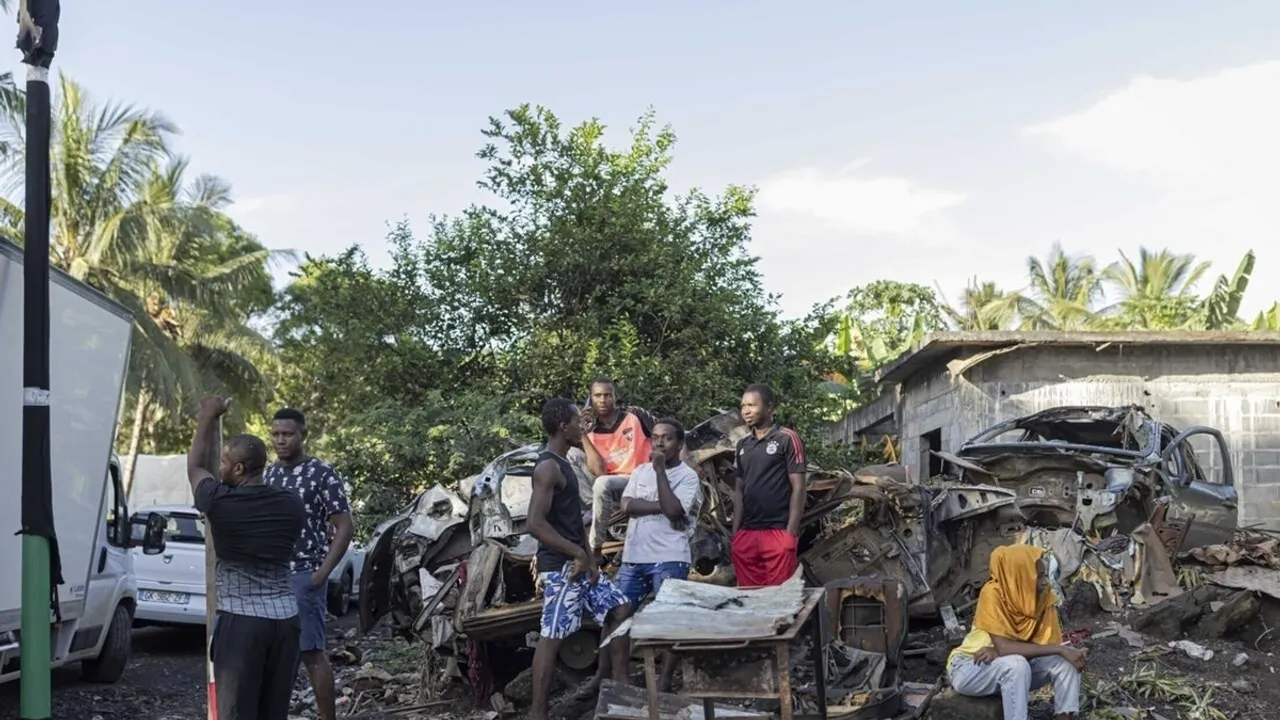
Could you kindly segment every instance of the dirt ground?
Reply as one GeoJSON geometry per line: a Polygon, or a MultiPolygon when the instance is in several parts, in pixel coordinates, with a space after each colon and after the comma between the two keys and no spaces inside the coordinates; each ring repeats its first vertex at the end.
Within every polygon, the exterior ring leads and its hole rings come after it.
{"type": "MultiPolygon", "coordinates": [[[[133,655],[123,677],[116,683],[107,685],[88,683],[80,679],[78,664],[53,671],[53,717],[59,720],[204,720],[206,716],[206,682],[203,626],[142,628],[133,630],[133,655]]],[[[19,720],[19,681],[0,685],[0,720],[19,720]]],[[[357,614],[353,612],[331,624],[332,645],[337,646],[357,621],[357,614]]],[[[305,693],[306,680],[300,680],[300,693],[305,693]]]]}
{"type": "MultiPolygon", "coordinates": [[[[202,720],[205,716],[204,627],[187,628],[148,628],[135,630],[133,634],[133,656],[123,678],[115,684],[99,685],[80,680],[78,664],[53,671],[53,718],[69,720],[202,720]]],[[[0,686],[0,720],[16,720],[19,716],[19,681],[0,686]]]]}
{"type": "MultiPolygon", "coordinates": [[[[1132,613],[1117,615],[1101,614],[1067,623],[1067,634],[1089,634],[1079,643],[1090,651],[1085,676],[1085,711],[1081,716],[1093,720],[1117,720],[1124,718],[1159,720],[1154,713],[1168,720],[1280,720],[1280,637],[1267,628],[1280,628],[1280,603],[1268,603],[1261,615],[1236,638],[1196,643],[1215,652],[1211,660],[1192,658],[1180,649],[1170,648],[1167,641],[1131,633],[1125,623],[1132,613]],[[1232,663],[1242,653],[1245,657],[1242,666],[1232,663]],[[1129,711],[1147,711],[1147,716],[1129,711]]],[[[908,681],[932,683],[942,674],[943,653],[936,651],[926,656],[915,656],[906,660],[905,675],[908,681]]],[[[1050,696],[1042,691],[1032,708],[1031,718],[1047,720],[1053,716],[1050,696]]],[[[942,638],[938,630],[912,635],[911,644],[920,649],[937,647],[942,638]]]]}

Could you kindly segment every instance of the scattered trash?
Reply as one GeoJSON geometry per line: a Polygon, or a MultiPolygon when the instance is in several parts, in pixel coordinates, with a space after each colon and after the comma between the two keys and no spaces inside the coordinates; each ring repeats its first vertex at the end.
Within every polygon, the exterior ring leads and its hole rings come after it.
{"type": "Polygon", "coordinates": [[[1191,641],[1187,640],[1182,640],[1169,643],[1169,647],[1175,648],[1181,650],[1189,656],[1198,659],[1207,661],[1213,659],[1214,655],[1214,651],[1191,641]]]}

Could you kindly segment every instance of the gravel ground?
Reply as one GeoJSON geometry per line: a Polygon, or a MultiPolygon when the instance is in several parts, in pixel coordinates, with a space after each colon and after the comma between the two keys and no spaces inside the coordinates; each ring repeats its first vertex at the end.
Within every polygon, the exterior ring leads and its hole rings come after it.
{"type": "MultiPolygon", "coordinates": [[[[206,682],[204,648],[205,628],[201,626],[134,629],[133,634],[133,655],[123,677],[116,683],[108,685],[89,683],[81,680],[78,664],[53,671],[53,717],[59,720],[206,720],[206,682]]],[[[0,685],[0,720],[19,720],[19,681],[0,685]]],[[[330,637],[343,635],[358,622],[358,613],[353,611],[343,618],[330,622],[330,637]]]]}
{"type": "MultiPolygon", "coordinates": [[[[148,628],[135,630],[133,634],[133,656],[121,680],[109,685],[88,683],[80,679],[78,664],[53,671],[53,717],[64,720],[204,720],[205,710],[204,626],[194,626],[190,628],[148,628]]],[[[19,716],[19,681],[0,686],[0,720],[16,720],[19,716]]]]}

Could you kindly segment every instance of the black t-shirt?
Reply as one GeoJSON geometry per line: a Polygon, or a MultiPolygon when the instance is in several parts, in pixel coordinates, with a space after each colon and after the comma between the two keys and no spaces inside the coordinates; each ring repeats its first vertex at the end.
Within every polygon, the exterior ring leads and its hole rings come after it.
{"type": "Polygon", "coordinates": [[[263,564],[289,568],[305,517],[303,501],[296,493],[263,484],[232,486],[208,476],[199,483],[194,493],[196,508],[206,516],[214,541],[217,557],[221,560],[244,565],[263,564]]]}
{"type": "Polygon", "coordinates": [[[795,430],[774,425],[763,438],[757,438],[754,431],[738,441],[735,453],[735,475],[743,485],[743,529],[786,529],[789,520],[791,491],[790,473],[804,474],[806,470],[805,452],[802,442],[795,430]]]}
{"type": "MultiPolygon", "coordinates": [[[[555,489],[547,515],[548,524],[559,534],[574,545],[585,546],[585,533],[583,509],[575,473],[568,461],[548,450],[544,450],[537,459],[537,464],[550,460],[555,462],[564,478],[564,483],[555,489]]],[[[537,572],[559,572],[573,559],[550,548],[540,547],[537,556],[537,572]]]]}

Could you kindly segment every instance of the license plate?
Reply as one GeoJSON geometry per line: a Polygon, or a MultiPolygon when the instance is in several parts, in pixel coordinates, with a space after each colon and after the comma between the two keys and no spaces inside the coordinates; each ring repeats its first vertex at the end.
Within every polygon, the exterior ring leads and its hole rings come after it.
{"type": "Polygon", "coordinates": [[[189,594],[175,592],[143,590],[139,592],[139,598],[141,601],[154,602],[165,604],[184,605],[189,603],[190,598],[189,594]]]}

